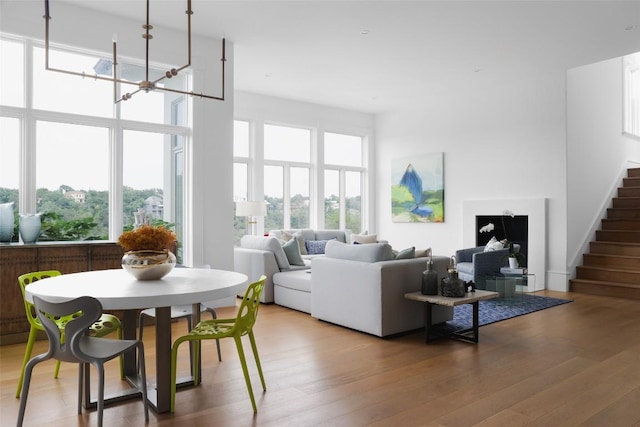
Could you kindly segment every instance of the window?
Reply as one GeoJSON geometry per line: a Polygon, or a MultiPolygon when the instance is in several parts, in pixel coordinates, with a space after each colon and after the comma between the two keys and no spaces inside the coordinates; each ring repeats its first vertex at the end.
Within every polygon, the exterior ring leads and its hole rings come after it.
{"type": "Polygon", "coordinates": [[[640,52],[623,57],[624,77],[624,132],[640,137],[640,52]]]}
{"type": "MultiPolygon", "coordinates": [[[[113,92],[113,86],[110,82],[45,70],[45,48],[35,47],[32,54],[33,62],[33,105],[34,109],[103,117],[114,117],[113,92]]],[[[89,56],[50,48],[50,67],[81,72],[86,72],[88,76],[96,74],[92,67],[101,59],[97,56],[89,56]]]]}
{"type": "MultiPolygon", "coordinates": [[[[246,121],[234,120],[234,142],[233,149],[234,155],[233,180],[233,192],[234,202],[249,200],[249,182],[248,167],[250,148],[250,123],[246,121]]],[[[247,218],[234,216],[234,245],[239,246],[241,237],[245,234],[249,234],[247,218]]]]}
{"type": "Polygon", "coordinates": [[[37,212],[42,213],[43,229],[41,240],[57,241],[62,240],[107,240],[109,235],[108,203],[109,193],[109,128],[43,121],[38,121],[36,125],[36,158],[35,167],[37,212]]]}
{"type": "Polygon", "coordinates": [[[348,229],[357,233],[361,232],[363,220],[362,199],[362,188],[364,171],[363,164],[363,137],[325,132],[324,136],[325,182],[325,227],[333,229],[348,229]]]}
{"type": "MultiPolygon", "coordinates": [[[[184,234],[184,190],[185,146],[188,135],[188,107],[184,95],[160,91],[135,96],[129,101],[113,105],[113,84],[109,82],[44,70],[44,49],[38,42],[0,36],[0,88],[3,92],[0,103],[4,108],[0,119],[2,144],[0,150],[0,200],[20,197],[20,205],[44,214],[42,240],[117,239],[123,228],[132,226],[136,209],[145,209],[154,220],[174,224],[178,240],[178,259],[181,259],[181,241],[184,234]],[[20,152],[27,156],[26,170],[18,170],[20,152]],[[122,207],[115,213],[109,203],[114,200],[122,207]],[[23,97],[33,93],[31,102],[23,97]],[[118,186],[121,177],[124,186],[118,186]]],[[[50,67],[102,75],[111,75],[111,61],[103,59],[109,55],[75,52],[70,49],[51,48],[50,53],[50,67]]],[[[186,85],[186,75],[165,84],[186,85]]],[[[130,72],[139,72],[141,68],[125,64],[130,72]]]]}
{"type": "Polygon", "coordinates": [[[24,107],[24,80],[25,76],[24,69],[24,48],[23,43],[7,40],[0,39],[0,92],[2,100],[0,101],[2,105],[18,107],[24,107]]]}
{"type": "Polygon", "coordinates": [[[264,175],[264,189],[265,199],[268,203],[267,216],[265,222],[265,230],[275,229],[308,228],[310,223],[311,203],[310,195],[311,143],[311,131],[306,129],[267,124],[264,128],[264,156],[265,160],[264,175]]]}

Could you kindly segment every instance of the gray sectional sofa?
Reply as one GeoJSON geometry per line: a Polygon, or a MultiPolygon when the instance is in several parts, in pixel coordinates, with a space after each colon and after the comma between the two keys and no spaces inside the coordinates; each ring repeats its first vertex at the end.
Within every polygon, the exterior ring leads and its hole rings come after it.
{"type": "MultiPolygon", "coordinates": [[[[427,258],[396,259],[390,245],[383,243],[352,245],[344,243],[350,237],[340,230],[303,230],[296,236],[306,236],[303,240],[327,240],[324,255],[303,255],[304,266],[292,265],[288,262],[280,241],[275,235],[268,237],[244,236],[234,255],[235,270],[248,275],[251,281],[263,274],[268,277],[261,302],[271,302],[307,313],[318,319],[382,337],[419,328],[424,325],[423,308],[420,304],[404,299],[404,293],[420,290],[422,273],[426,269],[427,258]]],[[[451,307],[436,306],[434,310],[434,323],[453,319],[453,311],[451,307]]],[[[449,257],[433,256],[434,267],[441,278],[445,276],[449,262],[449,257]]]]}

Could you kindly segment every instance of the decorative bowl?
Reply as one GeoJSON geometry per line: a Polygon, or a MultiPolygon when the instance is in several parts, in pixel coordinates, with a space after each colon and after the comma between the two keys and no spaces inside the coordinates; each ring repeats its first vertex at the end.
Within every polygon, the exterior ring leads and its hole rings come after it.
{"type": "Polygon", "coordinates": [[[171,251],[167,250],[162,251],[144,250],[139,251],[131,251],[127,252],[123,255],[121,264],[123,269],[133,276],[138,280],[157,280],[162,278],[172,271],[176,264],[176,257],[171,251]]]}

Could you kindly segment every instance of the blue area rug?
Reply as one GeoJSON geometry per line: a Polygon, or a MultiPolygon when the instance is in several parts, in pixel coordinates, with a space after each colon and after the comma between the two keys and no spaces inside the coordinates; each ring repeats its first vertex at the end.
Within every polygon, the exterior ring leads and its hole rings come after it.
{"type": "MultiPolygon", "coordinates": [[[[497,298],[479,302],[479,325],[481,326],[553,307],[559,305],[571,302],[570,300],[524,294],[511,298],[497,298]]],[[[472,305],[467,304],[454,307],[454,320],[447,322],[447,329],[457,330],[471,328],[472,326],[472,305]]]]}

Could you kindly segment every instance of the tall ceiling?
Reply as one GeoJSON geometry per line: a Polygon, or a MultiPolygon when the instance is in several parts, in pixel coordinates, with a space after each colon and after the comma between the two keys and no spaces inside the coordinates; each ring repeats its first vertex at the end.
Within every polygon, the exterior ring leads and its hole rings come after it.
{"type": "MultiPolygon", "coordinates": [[[[234,44],[235,89],[373,113],[415,107],[447,95],[449,89],[466,85],[471,89],[478,80],[484,85],[517,85],[541,73],[563,73],[568,69],[640,50],[640,1],[418,1],[319,1],[290,0],[286,1],[227,1],[193,0],[193,32],[212,37],[225,37],[234,44]]],[[[183,29],[186,0],[151,0],[151,24],[183,29]]],[[[67,3],[143,21],[144,0],[121,1],[63,0],[67,3]]]]}

